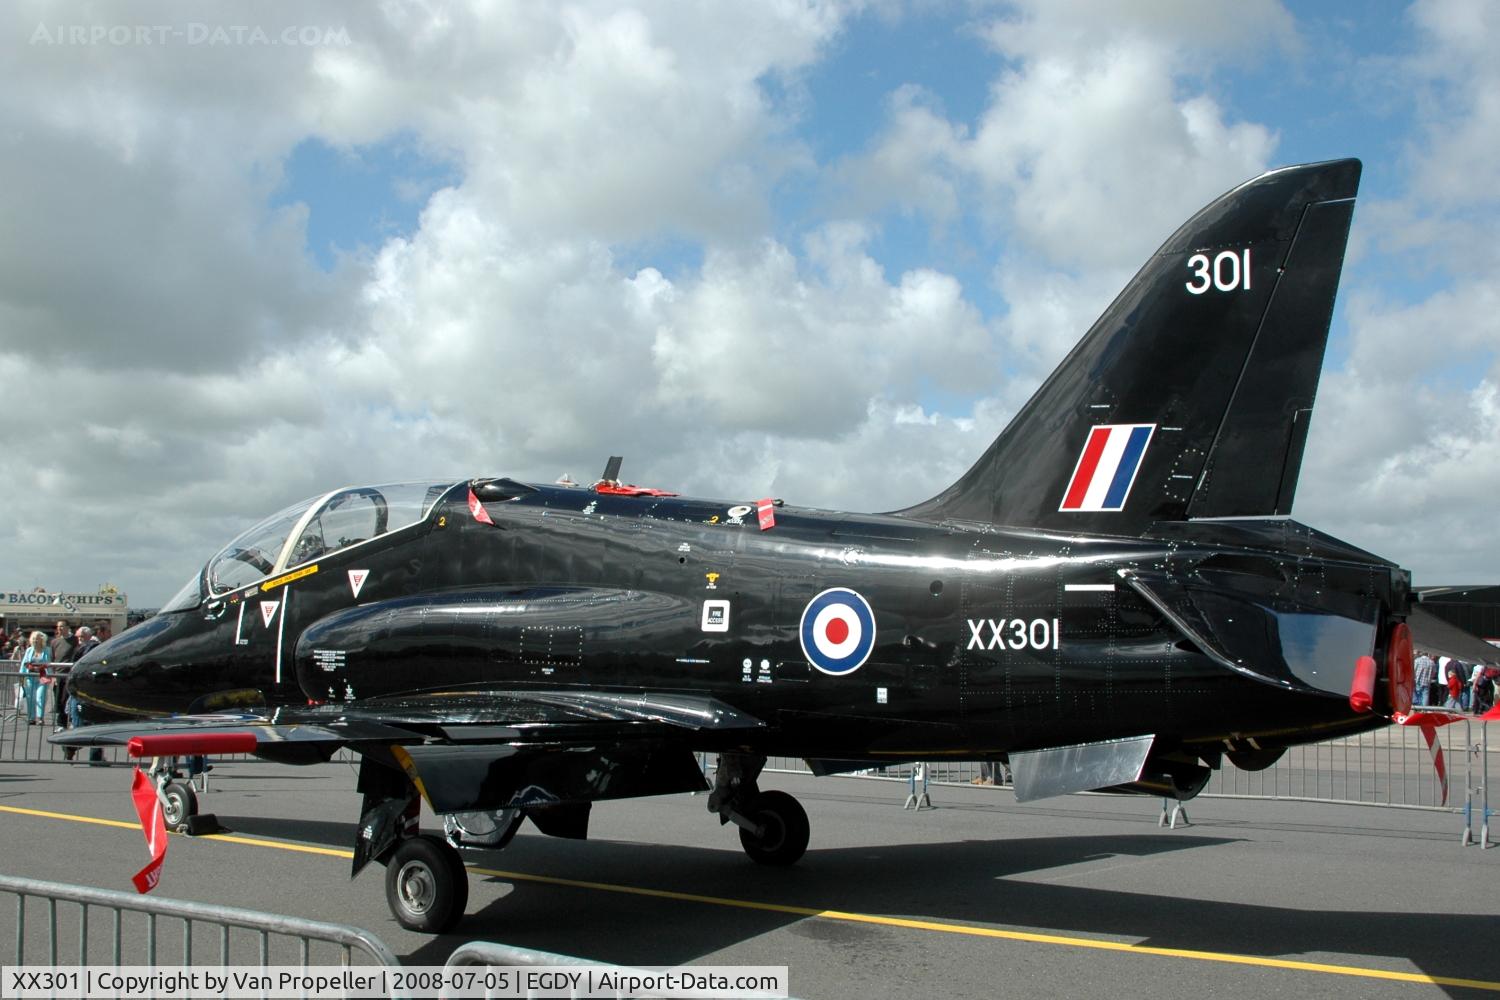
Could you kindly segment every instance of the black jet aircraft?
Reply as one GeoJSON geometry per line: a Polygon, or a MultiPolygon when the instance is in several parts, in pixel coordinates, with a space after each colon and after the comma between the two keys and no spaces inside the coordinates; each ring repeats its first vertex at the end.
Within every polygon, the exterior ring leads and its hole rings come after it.
{"type": "MultiPolygon", "coordinates": [[[[1289,746],[1372,730],[1411,707],[1410,575],[1399,566],[1289,519],[1361,169],[1353,159],[1276,169],[1224,193],[1169,237],[969,471],[929,501],[886,514],[846,513],[751,499],[694,499],[619,484],[617,460],[592,488],[495,478],[340,489],[277,512],[224,547],[157,616],[100,646],[77,663],[70,685],[99,724],[57,736],[66,745],[101,745],[175,733],[146,754],[248,750],[273,762],[316,763],[343,747],[359,755],[363,800],[353,868],[383,862],[389,906],[403,926],[438,932],[462,917],[468,894],[459,845],[504,846],[526,818],[547,835],[583,838],[594,801],[701,790],[757,863],[791,865],[807,848],[810,824],[797,800],[758,781],[768,755],[805,757],[819,774],[900,762],[1006,758],[1021,798],[1111,787],[1188,799],[1227,758],[1241,768],[1267,767],[1289,746]],[[420,800],[444,820],[447,838],[416,832],[420,800]],[[697,754],[718,754],[710,786],[697,754]]],[[[192,814],[187,788],[158,775],[174,823],[192,814]]]]}

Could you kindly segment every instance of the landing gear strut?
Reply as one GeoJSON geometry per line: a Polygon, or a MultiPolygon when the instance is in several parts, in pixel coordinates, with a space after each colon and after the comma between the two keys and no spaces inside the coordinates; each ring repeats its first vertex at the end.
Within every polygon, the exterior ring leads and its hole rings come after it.
{"type": "Polygon", "coordinates": [[[747,855],[757,863],[776,866],[789,866],[801,858],[805,852],[810,838],[810,824],[805,811],[793,796],[777,790],[760,792],[756,780],[765,763],[765,756],[742,754],[721,754],[715,774],[715,785],[708,802],[709,811],[720,814],[721,823],[732,822],[739,827],[741,844],[747,855]]]}
{"type": "Polygon", "coordinates": [[[453,928],[463,917],[468,901],[467,870],[457,849],[439,835],[418,833],[420,801],[416,788],[405,773],[364,756],[361,764],[359,788],[364,798],[352,874],[356,874],[372,860],[386,865],[385,890],[388,906],[398,922],[407,929],[425,933],[442,933],[453,928]]]}

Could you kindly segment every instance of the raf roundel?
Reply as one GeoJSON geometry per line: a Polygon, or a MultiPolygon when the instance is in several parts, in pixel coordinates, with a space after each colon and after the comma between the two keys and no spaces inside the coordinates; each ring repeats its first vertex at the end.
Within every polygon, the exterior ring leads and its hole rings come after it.
{"type": "Polygon", "coordinates": [[[803,611],[799,631],[801,646],[808,661],[819,671],[833,675],[844,675],[857,670],[870,656],[875,644],[876,630],[873,614],[868,602],[857,592],[843,588],[833,588],[824,591],[810,600],[803,611]]]}

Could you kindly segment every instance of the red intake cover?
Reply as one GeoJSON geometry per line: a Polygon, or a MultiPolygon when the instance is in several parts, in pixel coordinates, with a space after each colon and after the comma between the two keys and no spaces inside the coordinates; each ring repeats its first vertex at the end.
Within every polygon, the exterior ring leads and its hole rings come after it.
{"type": "Polygon", "coordinates": [[[222,755],[240,753],[253,753],[257,744],[256,735],[248,732],[235,733],[184,733],[149,735],[132,737],[127,744],[127,752],[132,757],[145,757],[203,755],[222,755]]]}

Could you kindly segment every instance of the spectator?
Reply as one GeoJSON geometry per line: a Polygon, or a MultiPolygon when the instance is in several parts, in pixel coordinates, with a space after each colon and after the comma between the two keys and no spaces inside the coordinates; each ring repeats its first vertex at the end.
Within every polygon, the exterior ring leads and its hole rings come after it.
{"type": "Polygon", "coordinates": [[[45,665],[51,660],[45,633],[38,630],[31,633],[30,641],[21,659],[20,672],[26,676],[22,683],[25,710],[29,724],[36,725],[43,721],[46,688],[43,683],[46,673],[45,665]]]}
{"type": "MultiPolygon", "coordinates": [[[[51,660],[52,664],[71,663],[75,658],[75,644],[73,635],[66,621],[58,621],[55,625],[50,647],[51,660]]],[[[66,677],[54,670],[54,701],[55,719],[54,732],[61,731],[66,725],[67,714],[66,703],[66,677]]]]}
{"type": "Polygon", "coordinates": [[[1429,705],[1434,677],[1435,664],[1427,652],[1421,651],[1415,660],[1414,669],[1414,680],[1413,703],[1414,708],[1429,705]]]}
{"type": "Polygon", "coordinates": [[[1445,679],[1448,692],[1448,697],[1444,704],[1444,708],[1451,711],[1464,711],[1465,677],[1462,664],[1458,660],[1447,658],[1445,679]]]}
{"type": "MultiPolygon", "coordinates": [[[[74,662],[80,659],[101,644],[89,626],[80,626],[75,632],[76,644],[74,651],[74,662]]],[[[59,719],[58,731],[65,726],[76,729],[81,723],[81,704],[76,696],[67,696],[64,705],[64,715],[59,719]]],[[[103,764],[103,750],[95,747],[90,749],[89,758],[90,764],[103,764]]],[[[64,753],[65,759],[72,761],[76,755],[76,747],[66,747],[64,753]]],[[[59,680],[57,696],[60,701],[65,699],[65,688],[59,680]]]]}
{"type": "Polygon", "coordinates": [[[83,625],[77,628],[75,632],[75,643],[72,657],[75,662],[80,659],[95,647],[101,644],[101,640],[89,626],[83,625]]]}
{"type": "Polygon", "coordinates": [[[1489,685],[1485,677],[1485,666],[1481,663],[1475,663],[1472,669],[1469,692],[1469,707],[1472,713],[1481,714],[1489,709],[1488,689],[1489,685]]]}
{"type": "MultiPolygon", "coordinates": [[[[69,697],[67,689],[67,674],[59,674],[55,681],[55,695],[57,703],[57,721],[54,731],[61,732],[64,728],[77,727],[79,707],[75,699],[69,697]]],[[[91,628],[85,625],[80,625],[74,635],[75,642],[71,654],[71,660],[75,662],[80,659],[88,652],[101,643],[94,635],[91,628]]],[[[58,662],[54,653],[54,663],[58,662]]],[[[68,759],[73,756],[69,752],[68,759]]]]}
{"type": "Polygon", "coordinates": [[[51,662],[56,663],[72,662],[73,656],[74,642],[71,629],[66,621],[59,621],[55,623],[54,634],[50,642],[51,662]]]}

